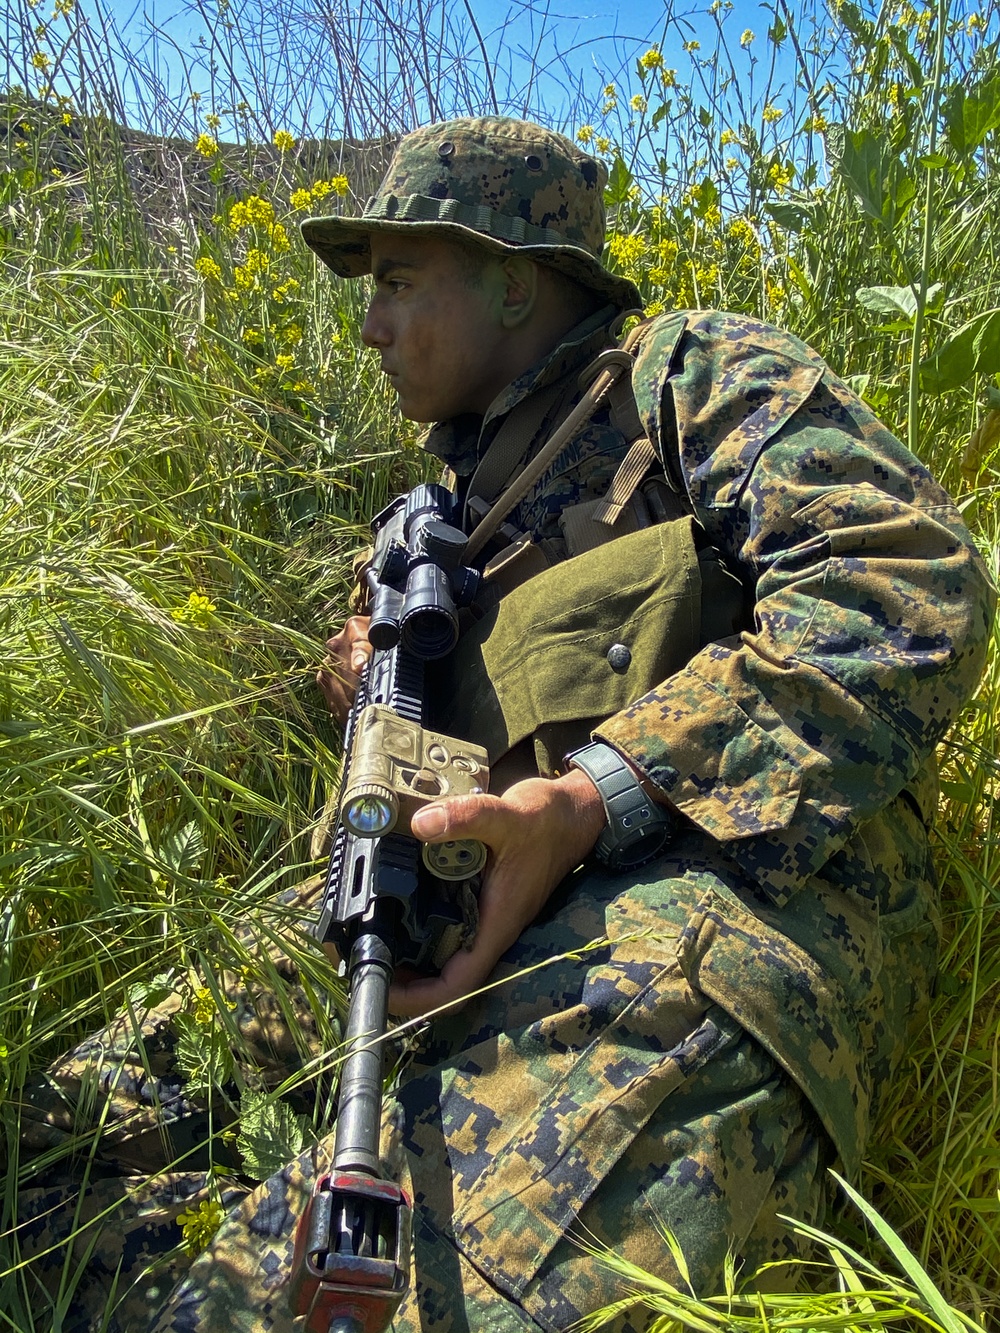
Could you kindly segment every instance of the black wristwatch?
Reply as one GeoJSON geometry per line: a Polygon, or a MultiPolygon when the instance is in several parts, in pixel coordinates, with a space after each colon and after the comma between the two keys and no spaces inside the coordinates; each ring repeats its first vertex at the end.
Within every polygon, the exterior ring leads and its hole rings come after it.
{"type": "Polygon", "coordinates": [[[614,747],[598,741],[589,744],[565,756],[564,763],[583,770],[596,785],[606,810],[607,824],[593,850],[596,859],[612,871],[621,871],[643,865],[663,850],[675,832],[678,821],[673,813],[647,796],[631,768],[614,747]]]}

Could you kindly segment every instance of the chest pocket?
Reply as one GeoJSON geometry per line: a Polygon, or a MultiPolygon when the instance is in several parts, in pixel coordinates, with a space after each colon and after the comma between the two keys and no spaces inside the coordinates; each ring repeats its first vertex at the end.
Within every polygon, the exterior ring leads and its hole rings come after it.
{"type": "MultiPolygon", "coordinates": [[[[434,670],[431,687],[441,728],[485,746],[493,764],[528,737],[534,737],[536,769],[544,774],[557,772],[563,753],[587,741],[592,729],[685,665],[702,644],[702,566],[695,548],[692,519],[688,516],[631,533],[551,567],[508,593],[494,610],[465,633],[455,651],[434,670]]],[[[734,579],[725,591],[717,583],[715,567],[705,566],[713,585],[713,615],[718,618],[720,594],[739,602],[742,593],[734,579]]]]}

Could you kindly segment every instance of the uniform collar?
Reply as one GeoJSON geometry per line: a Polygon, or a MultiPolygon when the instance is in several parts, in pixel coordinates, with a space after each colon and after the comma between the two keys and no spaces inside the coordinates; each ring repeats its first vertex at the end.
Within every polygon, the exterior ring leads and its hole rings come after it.
{"type": "Polygon", "coordinates": [[[466,414],[432,425],[420,442],[423,448],[443,460],[460,477],[473,472],[489,439],[495,434],[498,423],[531,394],[573,373],[579,373],[609,341],[609,327],[619,311],[610,304],[573,328],[551,352],[510,383],[491,403],[484,417],[474,414],[466,414]]]}

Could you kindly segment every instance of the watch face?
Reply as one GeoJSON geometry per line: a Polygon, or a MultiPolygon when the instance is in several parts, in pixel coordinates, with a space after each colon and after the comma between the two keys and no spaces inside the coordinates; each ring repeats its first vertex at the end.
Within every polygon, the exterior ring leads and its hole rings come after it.
{"type": "Polygon", "coordinates": [[[673,832],[672,824],[668,821],[658,821],[651,827],[645,828],[618,844],[611,854],[610,863],[615,869],[626,870],[640,866],[651,860],[665,847],[673,832]]]}
{"type": "Polygon", "coordinates": [[[594,781],[605,807],[608,822],[594,848],[594,858],[613,871],[625,870],[644,864],[658,854],[672,835],[675,824],[673,816],[649,797],[624,758],[610,746],[598,741],[567,756],[566,763],[581,768],[594,781]]]}

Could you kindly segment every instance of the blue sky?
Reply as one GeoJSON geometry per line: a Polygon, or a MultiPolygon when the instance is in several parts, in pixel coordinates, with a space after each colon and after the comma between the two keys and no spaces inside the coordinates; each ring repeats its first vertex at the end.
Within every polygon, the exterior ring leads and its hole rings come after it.
{"type": "MultiPolygon", "coordinates": [[[[470,12],[490,57],[490,70],[502,109],[540,117],[569,128],[599,102],[604,81],[630,77],[636,57],[654,43],[662,43],[666,63],[688,78],[692,66],[682,43],[697,36],[707,52],[715,46],[714,21],[707,12],[708,2],[624,0],[608,9],[592,3],[576,14],[572,0],[422,0],[435,32],[442,21],[451,24],[466,55],[449,74],[465,88],[464,97],[482,99],[478,110],[489,110],[490,88],[470,12]],[[536,82],[531,82],[531,68],[543,71],[536,82]]],[[[374,11],[374,0],[283,0],[277,5],[261,0],[229,0],[229,12],[249,30],[258,19],[268,29],[271,54],[262,64],[274,115],[299,131],[308,123],[321,133],[323,116],[337,99],[330,70],[336,63],[314,17],[323,8],[336,15],[341,32],[350,26],[350,15],[374,11]],[[312,43],[309,75],[283,67],[283,57],[304,37],[312,43]],[[294,40],[282,40],[278,12],[293,13],[294,40]]],[[[214,88],[203,57],[200,70],[188,60],[207,26],[196,5],[177,0],[104,0],[133,53],[141,48],[145,62],[155,64],[169,103],[183,102],[185,87],[202,93],[201,110],[222,94],[223,79],[214,88]]],[[[400,66],[421,57],[416,32],[395,45],[370,28],[362,63],[383,66],[380,76],[401,79],[400,66]]],[[[725,28],[738,55],[740,32],[751,26],[762,40],[772,17],[767,7],[739,2],[725,17],[725,28]]],[[[400,96],[399,123],[385,127],[394,132],[428,116],[418,90],[408,108],[400,96]]],[[[385,0],[389,12],[417,12],[419,0],[385,0]]],[[[201,0],[203,13],[216,14],[219,0],[201,0]]],[[[457,105],[441,107],[448,114],[473,108],[457,105]]],[[[340,133],[336,110],[327,131],[340,133]]]]}

